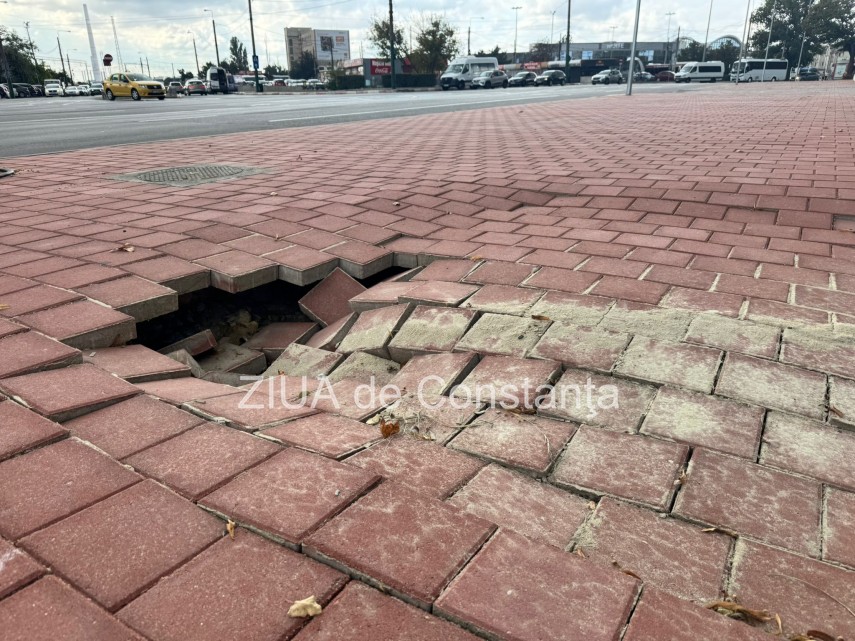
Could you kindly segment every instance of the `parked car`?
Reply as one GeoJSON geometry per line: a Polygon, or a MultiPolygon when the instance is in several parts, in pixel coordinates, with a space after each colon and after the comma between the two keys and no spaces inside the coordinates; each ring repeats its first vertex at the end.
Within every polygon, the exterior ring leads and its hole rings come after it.
{"type": "Polygon", "coordinates": [[[64,90],[60,80],[56,79],[47,79],[44,81],[45,95],[48,96],[64,96],[64,90]]]}
{"type": "Polygon", "coordinates": [[[309,79],[306,83],[306,88],[316,90],[324,89],[326,87],[326,83],[318,79],[309,79]]]}
{"type": "Polygon", "coordinates": [[[795,78],[796,81],[818,81],[821,79],[821,75],[818,69],[814,67],[803,67],[799,69],[795,78]]]}
{"type": "Polygon", "coordinates": [[[648,82],[656,82],[656,77],[652,74],[648,72],[636,72],[633,77],[634,82],[641,82],[639,83],[648,82]]]}
{"type": "Polygon", "coordinates": [[[608,69],[599,72],[592,77],[591,82],[592,84],[599,84],[608,85],[612,83],[621,84],[624,80],[621,72],[617,69],[608,69]]]}
{"type": "Polygon", "coordinates": [[[671,82],[675,81],[675,73],[667,70],[663,70],[656,74],[656,78],[658,82],[671,82]]]}
{"type": "Polygon", "coordinates": [[[136,101],[146,98],[156,98],[160,100],[165,100],[165,90],[163,84],[150,78],[144,74],[124,73],[115,73],[105,80],[104,87],[106,98],[113,101],[116,97],[129,97],[136,101]]]}
{"type": "Polygon", "coordinates": [[[208,95],[208,90],[207,86],[202,80],[188,80],[184,87],[184,91],[185,95],[189,96],[194,94],[203,95],[208,95]]]}
{"type": "Polygon", "coordinates": [[[530,71],[519,72],[509,79],[509,86],[534,86],[536,83],[537,74],[530,71]]]}
{"type": "Polygon", "coordinates": [[[33,91],[29,84],[21,83],[13,83],[13,86],[17,92],[17,96],[24,97],[30,97],[33,95],[33,91]]]}
{"type": "Polygon", "coordinates": [[[536,78],[535,83],[538,86],[544,85],[549,86],[556,84],[563,86],[566,82],[566,74],[561,70],[554,69],[552,70],[548,70],[536,78]]]}
{"type": "Polygon", "coordinates": [[[78,90],[80,95],[86,96],[90,95],[90,88],[88,84],[80,84],[82,85],[78,85],[78,90]]]}
{"type": "Polygon", "coordinates": [[[305,88],[307,83],[307,81],[303,79],[292,79],[288,81],[288,86],[295,87],[301,87],[305,88]]]}
{"type": "Polygon", "coordinates": [[[167,90],[172,93],[172,92],[177,93],[184,93],[184,87],[180,81],[170,81],[168,85],[167,90]]]}
{"type": "Polygon", "coordinates": [[[102,83],[98,82],[94,82],[89,85],[90,95],[102,95],[103,91],[102,83]]]}
{"type": "Polygon", "coordinates": [[[65,89],[65,96],[77,96],[81,95],[79,88],[75,85],[68,85],[65,89]]]}
{"type": "MultiPolygon", "coordinates": [[[[5,99],[10,97],[9,94],[9,90],[6,84],[0,84],[0,99],[5,99]]],[[[15,92],[15,96],[17,96],[17,92],[15,92]]]]}
{"type": "Polygon", "coordinates": [[[471,81],[471,89],[484,88],[493,88],[498,87],[507,88],[509,85],[509,80],[504,71],[498,70],[487,70],[482,72],[471,81]]]}
{"type": "Polygon", "coordinates": [[[45,96],[44,86],[34,84],[33,85],[29,85],[32,95],[41,97],[45,96]]]}

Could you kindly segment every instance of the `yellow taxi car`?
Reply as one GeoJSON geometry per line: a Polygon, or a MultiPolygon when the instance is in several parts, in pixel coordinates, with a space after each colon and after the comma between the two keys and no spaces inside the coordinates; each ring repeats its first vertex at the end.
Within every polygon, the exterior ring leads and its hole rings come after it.
{"type": "Polygon", "coordinates": [[[114,100],[118,97],[129,97],[136,101],[145,98],[156,98],[163,101],[165,97],[165,89],[162,83],[154,80],[143,74],[127,73],[114,73],[103,82],[104,96],[109,100],[114,100]]]}

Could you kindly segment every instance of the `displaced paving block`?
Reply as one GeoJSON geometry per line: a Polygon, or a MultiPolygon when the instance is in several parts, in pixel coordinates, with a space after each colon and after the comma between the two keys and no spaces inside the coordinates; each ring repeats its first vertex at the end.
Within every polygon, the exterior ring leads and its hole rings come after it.
{"type": "Polygon", "coordinates": [[[64,437],[68,434],[68,430],[57,424],[11,401],[0,401],[0,461],[47,443],[64,437]]]}
{"type": "Polygon", "coordinates": [[[397,304],[399,297],[403,296],[416,287],[418,283],[406,281],[402,282],[390,281],[386,281],[376,285],[351,298],[349,302],[351,308],[354,312],[361,313],[373,309],[397,304]]]}
{"type": "Polygon", "coordinates": [[[395,423],[399,426],[401,434],[423,440],[445,444],[473,419],[477,413],[483,410],[483,406],[438,395],[411,393],[407,393],[402,390],[394,389],[388,397],[381,396],[385,406],[378,414],[378,418],[395,423]],[[389,396],[393,399],[390,403],[389,396]]]}
{"type": "Polygon", "coordinates": [[[218,371],[255,376],[262,374],[267,366],[267,360],[262,352],[226,342],[222,340],[214,352],[199,359],[198,362],[204,371],[218,371]]]}
{"type": "Polygon", "coordinates": [[[394,483],[383,483],[313,534],[304,542],[303,549],[306,554],[333,566],[346,569],[371,585],[379,587],[424,609],[428,607],[495,530],[495,526],[481,519],[394,483]],[[414,549],[419,551],[422,562],[413,563],[411,556],[414,549]],[[384,536],[376,536],[376,532],[383,532],[384,536]]]}
{"type": "Polygon", "coordinates": [[[300,419],[263,431],[260,435],[273,440],[314,452],[330,458],[341,459],[382,438],[379,429],[345,417],[323,413],[300,419]]]}
{"type": "Polygon", "coordinates": [[[642,336],[635,336],[614,370],[617,374],[641,381],[674,385],[705,393],[711,392],[723,353],[718,350],[681,343],[652,340],[642,336]]]}
{"type": "Polygon", "coordinates": [[[307,402],[312,407],[320,411],[353,419],[359,421],[363,421],[372,416],[387,405],[393,402],[396,397],[395,393],[385,394],[380,384],[350,378],[330,384],[329,378],[324,380],[318,390],[307,402]]]}
{"type": "Polygon", "coordinates": [[[329,374],[328,378],[332,384],[348,379],[358,383],[370,383],[382,386],[388,384],[400,368],[399,363],[363,352],[355,352],[350,355],[329,374]]]}
{"type": "Polygon", "coordinates": [[[688,469],[687,476],[674,508],[674,512],[687,518],[720,527],[808,555],[817,556],[819,552],[821,484],[807,479],[783,473],[762,465],[729,457],[701,449],[696,449],[688,469]],[[725,501],[721,500],[722,495],[729,498],[725,501]]]}
{"type": "Polygon", "coordinates": [[[356,313],[352,313],[330,324],[316,333],[306,341],[306,345],[314,348],[334,351],[358,317],[356,313]]]}
{"type": "Polygon", "coordinates": [[[308,338],[319,329],[316,323],[301,322],[273,323],[262,328],[245,343],[242,347],[263,352],[268,363],[272,363],[291,343],[304,344],[308,338]]]}
{"type": "MultiPolygon", "coordinates": [[[[38,563],[24,551],[15,547],[7,541],[0,539],[0,558],[3,562],[2,571],[0,575],[0,599],[1,599],[38,578],[45,573],[45,568],[38,563]]],[[[3,609],[0,605],[0,622],[3,622],[3,609]]],[[[10,629],[4,628],[4,635],[10,629]]]]}
{"type": "Polygon", "coordinates": [[[431,305],[456,307],[480,288],[475,285],[437,281],[418,281],[422,283],[404,295],[399,297],[399,301],[403,303],[414,303],[420,305],[431,305]]]}
{"type": "Polygon", "coordinates": [[[197,259],[193,262],[210,269],[211,286],[233,294],[252,289],[277,280],[279,275],[279,266],[270,260],[237,250],[233,250],[203,258],[197,259]]]}
{"type": "Polygon", "coordinates": [[[311,533],[328,521],[379,482],[380,476],[295,448],[289,448],[274,457],[244,473],[206,497],[202,502],[208,508],[225,515],[238,523],[261,531],[295,548],[311,533]]]}
{"type": "Polygon", "coordinates": [[[471,260],[461,259],[437,259],[432,262],[412,278],[412,281],[440,281],[457,282],[461,280],[475,268],[477,264],[471,260]]]}
{"type": "Polygon", "coordinates": [[[533,349],[529,353],[529,357],[547,359],[560,362],[566,367],[588,369],[609,373],[620,355],[629,343],[631,337],[624,333],[605,330],[595,327],[584,327],[561,322],[554,322],[549,327],[533,349]]]}
{"type": "Polygon", "coordinates": [[[137,387],[145,393],[173,404],[178,405],[197,399],[204,399],[227,395],[234,392],[234,388],[230,386],[187,377],[182,378],[163,380],[137,384],[137,387]]]}
{"type": "Polygon", "coordinates": [[[338,257],[338,263],[343,271],[355,278],[362,279],[368,278],[393,266],[394,262],[394,253],[384,248],[354,240],[325,248],[325,253],[338,257]]]}
{"type": "Polygon", "coordinates": [[[340,261],[337,257],[311,248],[294,245],[277,251],[266,254],[265,258],[275,261],[279,266],[278,279],[299,286],[307,286],[317,282],[331,274],[337,267],[340,261]]]}
{"type": "Polygon", "coordinates": [[[474,368],[477,362],[477,356],[471,353],[439,353],[418,355],[414,356],[408,360],[389,383],[394,386],[403,394],[414,394],[424,396],[444,395],[474,368]]]}
{"type": "Polygon", "coordinates": [[[388,346],[388,351],[391,358],[400,363],[405,363],[415,355],[433,352],[450,352],[458,341],[471,325],[476,315],[475,311],[456,308],[417,306],[394,336],[388,346]]]}
{"type": "Polygon", "coordinates": [[[138,383],[173,378],[178,378],[190,375],[190,368],[170,358],[141,345],[128,345],[130,346],[101,348],[91,351],[87,350],[83,355],[83,360],[132,383],[138,383]]]}
{"type": "Polygon", "coordinates": [[[548,318],[554,321],[561,321],[575,325],[588,326],[593,326],[599,323],[613,305],[613,300],[592,296],[572,294],[559,291],[550,290],[529,309],[529,315],[534,316],[548,318]]]}
{"type": "Polygon", "coordinates": [[[546,293],[540,290],[500,285],[483,285],[481,289],[463,303],[461,307],[474,309],[484,312],[490,312],[502,314],[525,315],[532,306],[546,293]]]}
{"type": "Polygon", "coordinates": [[[836,377],[830,377],[829,421],[833,424],[839,427],[851,430],[855,430],[855,381],[836,377]]]}
{"type": "Polygon", "coordinates": [[[298,301],[300,308],[305,314],[325,327],[350,314],[349,300],[367,289],[343,271],[337,268],[332,272],[298,301]]]}
{"type": "Polygon", "coordinates": [[[211,274],[210,269],[172,256],[164,256],[133,263],[122,267],[126,271],[174,290],[180,295],[207,288],[211,285],[211,274]]]}
{"type": "Polygon", "coordinates": [[[514,286],[519,285],[532,274],[536,267],[528,265],[517,263],[501,261],[486,261],[477,267],[477,269],[466,276],[462,281],[478,284],[490,284],[514,286]]]}
{"type": "Polygon", "coordinates": [[[730,352],[737,352],[758,357],[774,359],[777,353],[780,336],[780,328],[759,324],[744,320],[739,320],[715,314],[699,314],[691,323],[685,340],[688,342],[715,348],[730,352]]]}
{"type": "Polygon", "coordinates": [[[280,356],[263,373],[263,377],[282,376],[316,378],[327,375],[340,363],[344,360],[344,355],[304,345],[293,343],[284,349],[280,356]]]}
{"type": "Polygon", "coordinates": [[[481,354],[495,354],[509,356],[522,357],[528,353],[540,339],[550,324],[549,320],[545,321],[502,314],[484,313],[457,343],[454,351],[475,352],[481,354]]]}
{"type": "Polygon", "coordinates": [[[452,397],[463,399],[473,403],[483,403],[495,407],[501,406],[505,409],[522,408],[531,409],[544,392],[544,388],[553,382],[560,372],[560,365],[554,361],[534,360],[491,355],[484,357],[459,385],[453,389],[452,397]]]}
{"type": "Polygon", "coordinates": [[[160,353],[167,354],[184,349],[192,356],[197,356],[217,347],[216,339],[210,330],[204,330],[188,337],[159,350],[160,353]]]}
{"type": "Polygon", "coordinates": [[[63,305],[84,298],[79,294],[71,291],[33,282],[37,286],[3,294],[3,309],[0,309],[0,317],[17,317],[22,315],[63,305]]]}
{"type": "Polygon", "coordinates": [[[718,397],[694,393],[667,387],[661,387],[641,429],[642,433],[666,438],[691,445],[699,446],[748,459],[755,460],[759,446],[765,412],[763,408],[745,405],[718,397]]]}
{"type": "Polygon", "coordinates": [[[207,419],[246,431],[253,431],[270,427],[315,413],[314,409],[306,405],[283,403],[279,395],[271,394],[267,390],[261,389],[256,393],[246,390],[215,398],[197,399],[187,403],[187,407],[192,411],[207,419]]]}
{"type": "Polygon", "coordinates": [[[22,546],[47,562],[58,573],[109,610],[114,611],[130,601],[160,578],[191,558],[222,536],[223,527],[220,521],[152,481],[144,481],[68,518],[31,535],[21,541],[22,546]]]}
{"type": "Polygon", "coordinates": [[[598,325],[603,328],[665,341],[679,341],[683,339],[694,315],[687,311],[663,308],[625,301],[620,301],[613,306],[598,325]]]}
{"type": "Polygon", "coordinates": [[[411,310],[410,305],[398,305],[385,307],[362,313],[343,338],[336,350],[341,353],[348,354],[358,351],[364,352],[385,358],[390,357],[386,346],[404,322],[411,310]]]}
{"type": "Polygon", "coordinates": [[[0,338],[4,338],[11,335],[23,332],[28,331],[28,328],[8,320],[0,319],[0,338]]]}
{"type": "Polygon", "coordinates": [[[166,354],[167,357],[187,367],[191,376],[198,378],[204,377],[206,373],[195,359],[184,349],[180,349],[166,354]]]}
{"type": "Polygon", "coordinates": [[[833,562],[842,563],[851,567],[855,567],[855,493],[846,492],[833,488],[827,488],[826,493],[824,527],[823,535],[824,541],[824,551],[823,558],[833,562]]]}
{"type": "Polygon", "coordinates": [[[82,363],[83,359],[81,352],[74,348],[52,339],[34,331],[23,331],[0,338],[0,351],[3,355],[0,365],[0,378],[64,367],[70,365],[82,363]]]}
{"type": "Polygon", "coordinates": [[[497,524],[504,530],[512,530],[533,540],[563,548],[569,545],[576,531],[589,514],[588,501],[550,485],[510,471],[498,465],[490,464],[479,471],[474,478],[447,500],[451,504],[486,520],[497,524]]]}
{"type": "Polygon", "coordinates": [[[17,319],[20,323],[37,330],[70,346],[82,349],[87,349],[122,345],[136,337],[136,325],[133,317],[93,302],[85,300],[21,316],[17,319]]]}
{"type": "Polygon", "coordinates": [[[834,332],[821,328],[784,329],[780,361],[810,369],[831,373],[855,379],[855,336],[839,332],[834,332]]]}
{"type": "Polygon", "coordinates": [[[77,291],[116,310],[131,316],[139,323],[178,310],[178,294],[174,290],[136,276],[128,276],[103,283],[94,284],[78,288],[77,291]]]}
{"type": "Polygon", "coordinates": [[[688,456],[688,447],[638,435],[631,435],[581,426],[559,459],[552,476],[553,482],[560,486],[571,488],[590,494],[609,494],[661,509],[668,507],[677,487],[677,480],[688,456]]]}
{"type": "Polygon", "coordinates": [[[611,641],[618,637],[629,616],[637,596],[639,581],[614,569],[606,569],[549,545],[531,541],[517,534],[501,531],[488,542],[435,603],[435,610],[454,621],[463,622],[490,637],[521,640],[563,641],[569,639],[584,639],[588,641],[611,641]]]}

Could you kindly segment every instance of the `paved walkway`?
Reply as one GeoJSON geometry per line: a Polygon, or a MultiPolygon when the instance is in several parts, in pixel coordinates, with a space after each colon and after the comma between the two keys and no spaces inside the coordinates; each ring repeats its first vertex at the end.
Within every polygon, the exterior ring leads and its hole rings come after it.
{"type": "MultiPolygon", "coordinates": [[[[473,639],[760,640],[777,631],[799,638],[855,637],[855,85],[839,82],[713,88],[676,95],[641,95],[102,149],[14,160],[18,173],[0,186],[0,454],[0,631],[9,639],[473,639]],[[197,378],[196,368],[134,343],[138,323],[176,311],[180,295],[212,286],[236,294],[279,279],[304,287],[305,322],[271,326],[228,355],[233,371],[267,371],[262,385],[249,390],[197,378]],[[182,188],[127,180],[130,173],[203,162],[248,167],[241,177],[182,188]],[[311,620],[287,615],[290,605],[313,595],[325,610],[311,620]],[[388,383],[403,397],[357,403],[353,391],[378,391],[388,383]],[[393,267],[409,269],[367,290],[356,281],[393,267]],[[315,389],[300,392],[301,376],[335,395],[310,406],[315,389]]],[[[183,345],[203,363],[212,346],[203,337],[183,345]]]]}

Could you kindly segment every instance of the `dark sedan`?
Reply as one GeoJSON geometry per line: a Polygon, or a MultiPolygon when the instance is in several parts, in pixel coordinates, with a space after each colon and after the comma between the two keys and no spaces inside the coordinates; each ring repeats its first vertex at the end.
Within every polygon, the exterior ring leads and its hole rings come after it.
{"type": "Polygon", "coordinates": [[[564,72],[560,70],[554,69],[545,71],[542,75],[537,76],[535,83],[537,86],[546,85],[546,86],[559,85],[563,86],[566,82],[566,76],[564,72]]]}
{"type": "Polygon", "coordinates": [[[799,69],[795,79],[798,81],[819,81],[821,77],[820,73],[818,69],[813,67],[804,67],[799,69]]]}
{"type": "Polygon", "coordinates": [[[533,72],[519,72],[509,79],[509,86],[514,87],[534,86],[536,84],[537,74],[533,72]]]}

